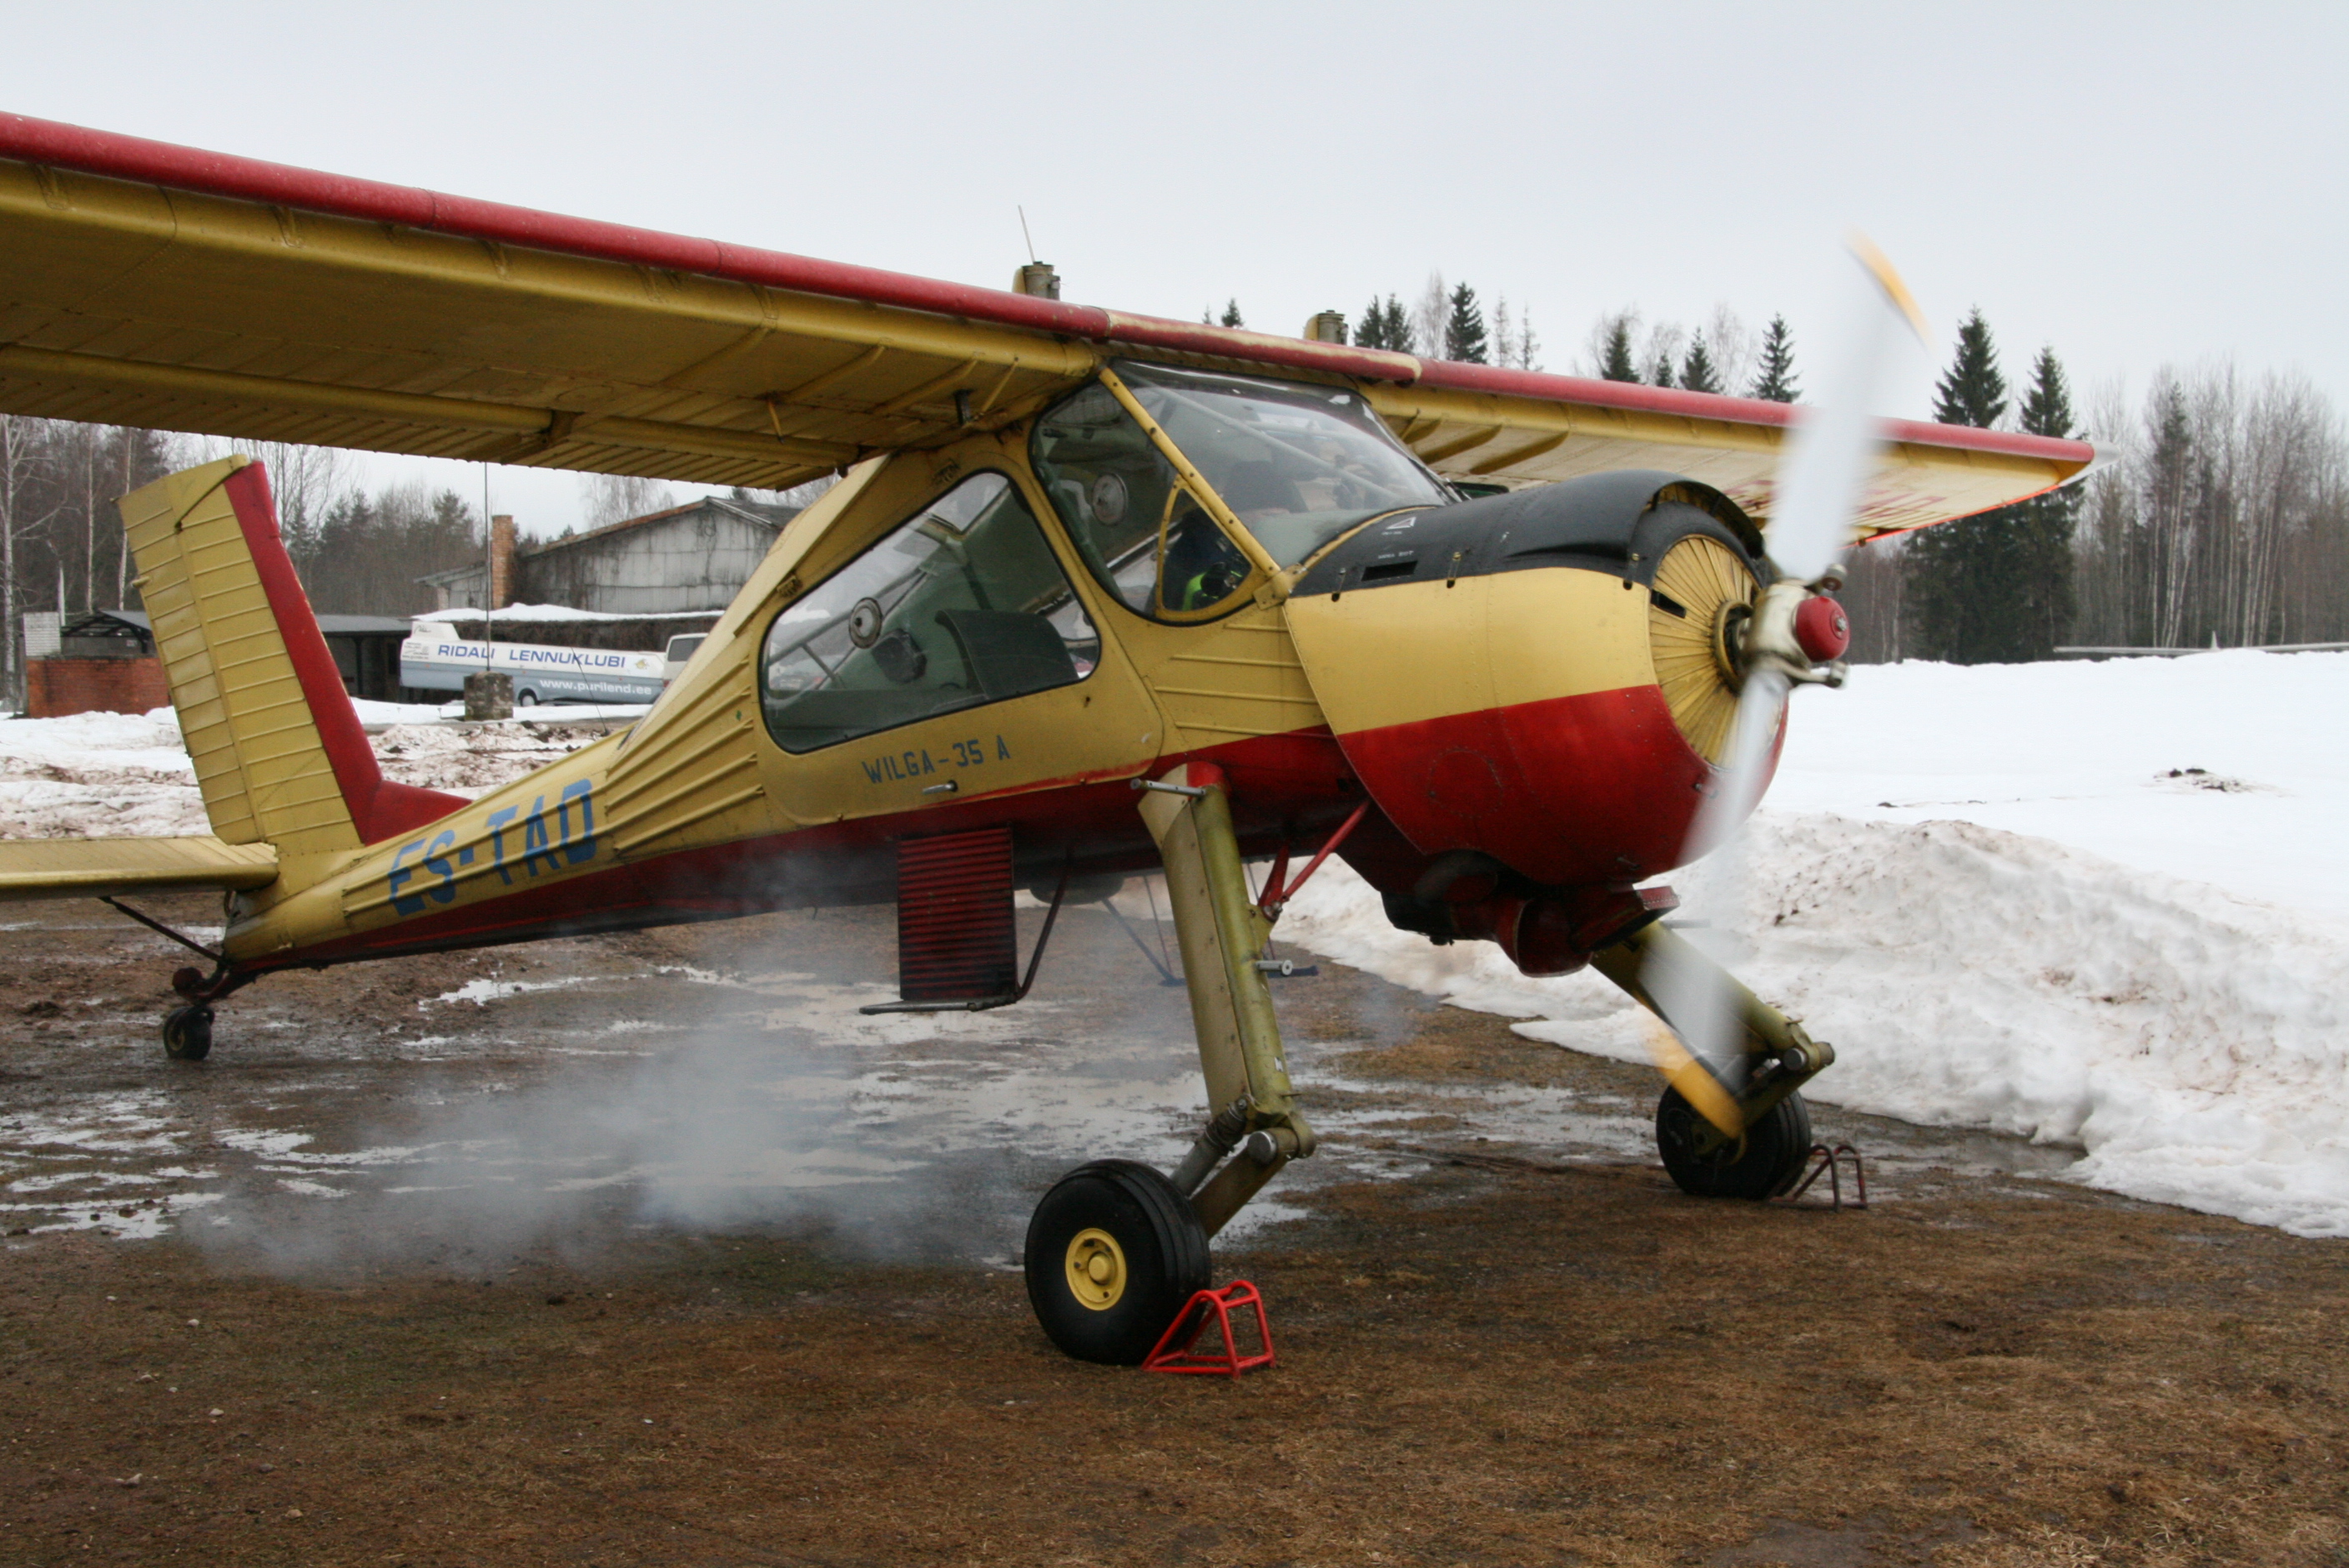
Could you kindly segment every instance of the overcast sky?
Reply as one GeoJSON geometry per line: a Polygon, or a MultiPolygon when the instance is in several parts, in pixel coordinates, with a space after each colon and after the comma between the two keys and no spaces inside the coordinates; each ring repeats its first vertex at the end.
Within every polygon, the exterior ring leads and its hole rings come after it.
{"type": "MultiPolygon", "coordinates": [[[[2344,153],[2349,150],[2349,6],[1994,5],[602,5],[16,4],[0,9],[0,109],[488,199],[1001,287],[1025,255],[1016,206],[1073,301],[1189,318],[1236,297],[1253,328],[1296,333],[1311,312],[1419,290],[1432,269],[1530,309],[1549,369],[1572,371],[1593,318],[1620,306],[1692,324],[1724,302],[1754,324],[1784,311],[1802,348],[1846,282],[1839,236],[1860,227],[1900,266],[1942,340],[1979,304],[2014,378],[2050,343],[2083,387],[2230,355],[2245,372],[2300,371],[2349,408],[2344,153]]],[[[493,502],[541,533],[577,520],[576,480],[505,469],[492,476],[493,502]]],[[[478,498],[481,469],[379,459],[378,477],[420,473],[478,498]]],[[[1923,415],[1930,374],[1921,367],[1893,414],[1923,415]]]]}

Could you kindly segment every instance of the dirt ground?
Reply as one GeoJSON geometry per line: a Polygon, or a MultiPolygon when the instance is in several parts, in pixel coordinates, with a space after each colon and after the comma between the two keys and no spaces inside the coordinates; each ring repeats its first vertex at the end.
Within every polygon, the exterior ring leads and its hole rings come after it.
{"type": "MultiPolygon", "coordinates": [[[[947,1035],[855,1024],[852,1002],[889,994],[889,912],[799,915],[267,980],[225,1006],[210,1063],[168,1064],[153,1040],[172,951],[94,904],[11,909],[0,973],[1,1563],[642,1564],[1991,1564],[2349,1563],[2344,1249],[2104,1194],[2062,1181],[2064,1153],[1818,1109],[1818,1131],[1871,1155],[1871,1208],[1703,1203],[1677,1194],[1645,1151],[1649,1074],[1525,1040],[1502,1019],[1437,1006],[1331,965],[1280,991],[1284,1022],[1325,1152],[1281,1177],[1265,1219],[1217,1250],[1217,1278],[1250,1277],[1270,1303],[1280,1363],[1237,1384],[1072,1364],[1036,1331],[1008,1250],[1052,1172],[1092,1153],[1171,1158],[1184,1134],[1185,1010],[1102,913],[1067,916],[1033,1003],[947,1035]],[[673,1069],[712,1040],[753,1040],[817,1117],[777,1125],[792,1161],[695,1163],[696,1145],[739,1137],[752,1093],[720,1072],[709,1095],[673,1069]],[[613,1118],[678,1093],[651,1131],[613,1118]]],[[[201,924],[202,901],[158,905],[201,924]]]]}

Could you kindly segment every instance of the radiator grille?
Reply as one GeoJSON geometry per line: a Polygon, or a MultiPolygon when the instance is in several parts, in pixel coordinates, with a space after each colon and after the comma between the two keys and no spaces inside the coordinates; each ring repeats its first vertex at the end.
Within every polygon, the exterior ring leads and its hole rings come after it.
{"type": "Polygon", "coordinates": [[[904,841],[899,843],[897,908],[901,998],[907,1001],[973,1000],[1006,995],[1016,988],[1012,843],[1009,827],[904,841]]]}

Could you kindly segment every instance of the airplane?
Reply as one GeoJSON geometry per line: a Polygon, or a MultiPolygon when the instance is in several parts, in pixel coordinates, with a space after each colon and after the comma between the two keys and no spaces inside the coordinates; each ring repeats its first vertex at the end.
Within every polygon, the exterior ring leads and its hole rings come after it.
{"type": "MultiPolygon", "coordinates": [[[[1333,854],[1375,888],[1392,923],[1436,942],[1494,941],[1528,975],[1597,968],[1671,1024],[1653,983],[1665,965],[1702,966],[1734,1010],[1743,1043],[1733,1063],[1669,1062],[1657,1132],[1666,1170],[1689,1192],[1761,1199],[1791,1183],[1810,1146],[1800,1089],[1834,1053],[1717,969],[1661,920],[1701,804],[1719,794],[1741,688],[1760,666],[1831,680],[1848,640],[1832,576],[1787,577],[1769,554],[1777,470],[1806,411],[1776,404],[1355,348],[1330,314],[1295,338],[1071,304],[1040,263],[1001,292],[389,186],[20,117],[0,116],[0,411],[772,490],[833,474],[840,481],[792,521],[670,687],[636,724],[473,801],[382,778],[282,544],[263,465],[233,456],[164,479],[121,501],[139,581],[212,831],[201,837],[0,842],[0,897],[125,898],[171,889],[222,892],[227,923],[209,968],[181,968],[162,1037],[173,1058],[204,1059],[221,1003],[272,972],[814,905],[895,904],[901,1009],[989,1009],[1027,995],[1059,909],[1163,873],[1172,903],[1210,1114],[1176,1170],[1097,1160],[1053,1183],[1031,1215],[1023,1265],[1039,1324],[1070,1356],[1134,1364],[1209,1279],[1211,1237],[1286,1164],[1314,1153],[1274,1014],[1266,944],[1285,903],[1333,854]],[[1023,967],[1012,913],[1023,888],[1050,911],[1023,967]]],[[[1879,424],[1848,538],[1876,538],[2004,505],[2080,478],[2098,458],[2088,443],[1889,420],[1879,424]]]]}

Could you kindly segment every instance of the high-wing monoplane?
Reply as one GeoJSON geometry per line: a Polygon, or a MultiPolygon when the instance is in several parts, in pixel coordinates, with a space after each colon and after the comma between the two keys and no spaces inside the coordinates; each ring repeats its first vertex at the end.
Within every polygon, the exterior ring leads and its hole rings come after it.
{"type": "MultiPolygon", "coordinates": [[[[1292,1087],[1265,972],[1268,934],[1298,883],[1335,853],[1377,890],[1393,923],[1439,941],[1494,941],[1529,975],[1595,966],[1653,1008],[1659,974],[1702,972],[1739,1023],[1734,1058],[1670,1062],[1658,1139],[1671,1174],[1691,1192],[1758,1198],[1790,1182],[1809,1145],[1798,1089],[1833,1053],[1719,971],[1660,919],[1702,803],[1719,790],[1742,688],[1757,665],[1823,676],[1843,652],[1840,617],[1770,558],[1774,476],[1803,413],[1776,404],[1419,358],[1327,342],[1181,323],[505,207],[0,116],[0,411],[761,489],[843,477],[790,525],[677,681],[636,725],[474,801],[383,779],[279,537],[264,468],[232,457],[152,483],[121,503],[142,593],[212,830],[207,837],[0,843],[0,896],[129,896],[168,889],[220,889],[228,917],[212,967],[181,969],[163,1040],[174,1057],[203,1057],[227,997],[276,970],[824,904],[895,903],[903,1009],[980,1009],[1019,1001],[1036,970],[1015,949],[1015,892],[1060,906],[1164,872],[1196,1027],[1209,1114],[1178,1170],[1098,1161],[1058,1181],[1034,1212],[1024,1253],[1030,1299],[1048,1335],[1076,1357],[1138,1361],[1209,1271],[1209,1238],[1314,1137],[1292,1087]]],[[[1857,540],[2011,503],[2077,477],[2095,458],[2085,443],[1920,424],[1884,423],[1847,531],[1857,540]]]]}

